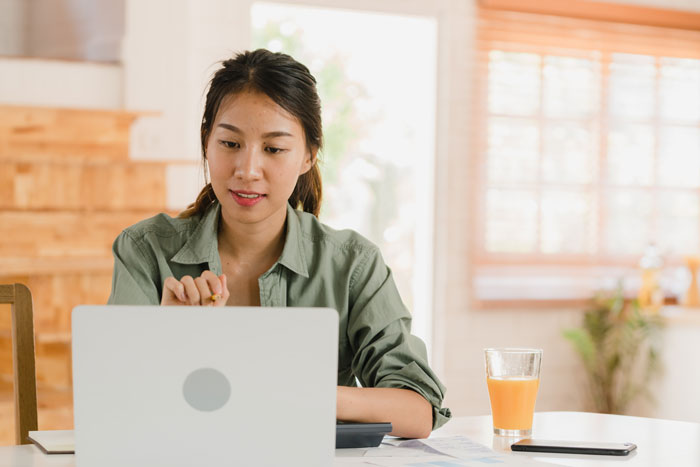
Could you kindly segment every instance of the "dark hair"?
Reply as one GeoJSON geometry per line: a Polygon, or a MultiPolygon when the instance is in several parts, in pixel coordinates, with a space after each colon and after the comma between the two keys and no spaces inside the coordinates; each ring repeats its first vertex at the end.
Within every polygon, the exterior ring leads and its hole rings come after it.
{"type": "MultiPolygon", "coordinates": [[[[306,66],[298,62],[287,54],[270,52],[264,48],[237,54],[234,58],[223,61],[222,66],[214,75],[210,83],[201,125],[201,144],[203,161],[206,165],[206,145],[215,119],[222,102],[225,98],[243,91],[253,91],[265,94],[277,104],[299,120],[304,131],[307,148],[321,150],[322,144],[321,104],[316,88],[316,81],[306,66]]],[[[316,216],[319,214],[322,196],[322,182],[318,164],[314,163],[310,170],[300,176],[288,201],[295,209],[299,208],[316,216]]],[[[216,199],[211,183],[207,183],[194,202],[177,217],[185,218],[203,213],[216,199]]]]}

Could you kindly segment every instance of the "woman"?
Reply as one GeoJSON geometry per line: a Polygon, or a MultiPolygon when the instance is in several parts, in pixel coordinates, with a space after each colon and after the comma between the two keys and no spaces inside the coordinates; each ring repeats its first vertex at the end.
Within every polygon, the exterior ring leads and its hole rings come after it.
{"type": "Polygon", "coordinates": [[[210,83],[201,128],[202,159],[211,179],[191,206],[174,219],[163,213],[126,229],[114,242],[115,267],[109,304],[129,304],[329,307],[338,310],[340,320],[337,413],[339,420],[362,422],[393,422],[394,436],[424,438],[450,418],[449,410],[440,408],[445,389],[428,366],[424,343],[410,333],[411,318],[399,296],[391,274],[377,247],[353,231],[334,231],[317,220],[321,199],[321,178],[317,162],[322,143],[321,109],[315,80],[306,67],[288,55],[261,50],[242,53],[222,64],[210,83]],[[363,387],[356,387],[355,377],[363,387]]]}

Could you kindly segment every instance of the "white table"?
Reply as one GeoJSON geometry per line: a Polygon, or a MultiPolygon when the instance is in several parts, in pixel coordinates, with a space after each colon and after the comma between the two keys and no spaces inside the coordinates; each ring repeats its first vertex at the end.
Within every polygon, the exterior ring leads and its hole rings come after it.
{"type": "MultiPolygon", "coordinates": [[[[655,467],[662,466],[685,467],[700,467],[700,424],[686,422],[623,416],[573,412],[544,412],[535,414],[533,437],[545,439],[616,442],[632,442],[638,445],[637,451],[625,457],[551,454],[511,453],[515,456],[526,456],[541,461],[560,465],[573,466],[655,467]]],[[[510,440],[493,435],[490,416],[456,417],[440,430],[433,433],[432,437],[462,435],[498,451],[509,451],[510,440]]],[[[0,466],[25,467],[40,467],[51,466],[74,467],[74,455],[46,455],[33,445],[0,447],[0,466]]],[[[343,465],[349,465],[346,458],[343,465]]]]}
{"type": "MultiPolygon", "coordinates": [[[[518,453],[511,454],[520,456],[525,455],[540,461],[569,466],[660,467],[679,467],[684,466],[700,467],[700,424],[687,422],[625,416],[575,412],[536,412],[533,428],[533,438],[547,439],[609,442],[632,442],[639,447],[628,456],[607,456],[518,453]]],[[[497,451],[509,451],[512,440],[492,434],[491,416],[461,417],[451,421],[438,431],[434,432],[433,436],[443,436],[460,434],[497,451]]]]}

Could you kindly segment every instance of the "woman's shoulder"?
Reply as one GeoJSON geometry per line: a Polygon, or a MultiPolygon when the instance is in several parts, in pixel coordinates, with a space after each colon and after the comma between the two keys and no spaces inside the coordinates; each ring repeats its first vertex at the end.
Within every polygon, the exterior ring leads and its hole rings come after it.
{"type": "Polygon", "coordinates": [[[169,259],[173,258],[185,245],[192,244],[191,248],[196,248],[196,244],[203,243],[209,244],[209,237],[216,235],[208,231],[209,229],[203,228],[202,216],[194,216],[186,218],[173,217],[166,213],[160,213],[128,227],[122,231],[115,241],[113,247],[114,252],[123,255],[130,253],[140,255],[151,255],[157,258],[162,257],[169,259]]]}
{"type": "Polygon", "coordinates": [[[301,231],[303,237],[306,242],[312,243],[315,248],[330,248],[339,252],[343,252],[353,254],[378,254],[379,250],[378,246],[364,236],[352,229],[335,229],[322,222],[312,214],[303,211],[295,210],[300,223],[301,231]]]}
{"type": "Polygon", "coordinates": [[[199,216],[195,216],[186,218],[172,217],[166,213],[160,213],[138,222],[124,229],[123,233],[134,239],[142,239],[147,236],[152,235],[159,237],[168,237],[177,236],[191,231],[195,229],[201,220],[199,216]]]}

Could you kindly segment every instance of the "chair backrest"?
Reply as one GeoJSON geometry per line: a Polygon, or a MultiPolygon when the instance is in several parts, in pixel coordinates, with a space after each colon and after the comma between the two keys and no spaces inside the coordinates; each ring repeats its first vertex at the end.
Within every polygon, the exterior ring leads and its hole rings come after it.
{"type": "Polygon", "coordinates": [[[10,304],[12,317],[12,340],[15,406],[15,431],[17,444],[29,444],[28,432],[38,429],[36,381],[32,299],[30,290],[23,284],[11,284],[9,285],[0,285],[0,304],[10,304]]]}

